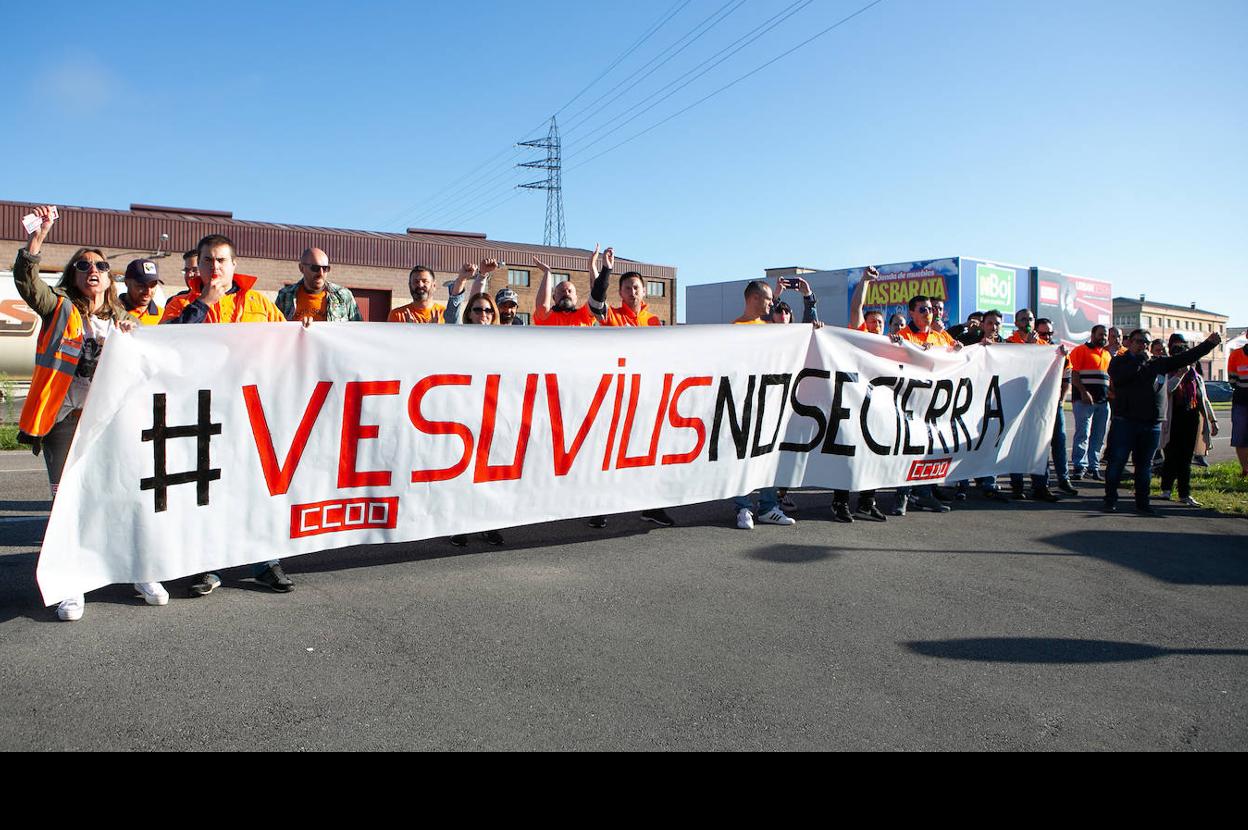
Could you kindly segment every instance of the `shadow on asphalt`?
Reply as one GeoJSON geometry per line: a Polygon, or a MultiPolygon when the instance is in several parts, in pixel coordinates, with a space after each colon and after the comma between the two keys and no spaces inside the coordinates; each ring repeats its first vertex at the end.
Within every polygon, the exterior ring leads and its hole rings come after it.
{"type": "Polygon", "coordinates": [[[761,550],[754,551],[749,554],[750,558],[770,562],[784,564],[800,564],[836,558],[844,555],[836,551],[822,546],[806,545],[774,545],[761,550]]]}
{"type": "Polygon", "coordinates": [[[27,512],[37,512],[46,513],[50,511],[51,507],[51,500],[0,500],[0,510],[27,512]]]}
{"type": "Polygon", "coordinates": [[[1000,637],[908,642],[902,644],[908,650],[919,655],[944,659],[980,662],[999,662],[1029,664],[1089,664],[1139,661],[1174,655],[1217,656],[1248,656],[1248,649],[1168,648],[1146,644],[1111,641],[1052,638],[1018,638],[1000,637]]]}
{"type": "MultiPolygon", "coordinates": [[[[1242,536],[1232,535],[1197,534],[1156,529],[1140,530],[1107,530],[1085,529],[1046,537],[1040,541],[1083,555],[1133,570],[1166,583],[1182,585],[1233,586],[1248,585],[1248,556],[1242,536]]],[[[1142,523],[1155,521],[1150,519],[1141,519],[1142,523]]]]}

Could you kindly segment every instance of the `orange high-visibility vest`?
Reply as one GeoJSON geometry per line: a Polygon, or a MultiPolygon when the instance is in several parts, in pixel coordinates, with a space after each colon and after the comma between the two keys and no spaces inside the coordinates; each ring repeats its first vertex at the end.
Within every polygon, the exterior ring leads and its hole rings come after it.
{"type": "Polygon", "coordinates": [[[52,315],[45,321],[37,343],[36,359],[30,389],[19,420],[19,430],[27,436],[37,438],[47,435],[56,424],[58,413],[75,376],[84,340],[82,317],[71,301],[61,296],[52,315]]]}

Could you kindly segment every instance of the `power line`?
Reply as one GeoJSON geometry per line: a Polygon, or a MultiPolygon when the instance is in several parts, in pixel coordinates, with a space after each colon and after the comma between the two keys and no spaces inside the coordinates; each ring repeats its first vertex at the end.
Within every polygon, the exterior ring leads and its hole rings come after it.
{"type": "Polygon", "coordinates": [[[669,46],[606,92],[567,119],[569,126],[563,133],[565,137],[570,134],[594,113],[596,105],[609,95],[634,78],[638,79],[622,92],[607,102],[607,106],[635,87],[690,46],[743,5],[747,0],[730,0],[669,46]],[[703,29],[691,39],[648,72],[639,78],[636,77],[684,40],[699,30],[703,29]],[[587,113],[586,118],[580,118],[587,113]]]}
{"type": "Polygon", "coordinates": [[[611,147],[579,163],[570,169],[577,169],[638,138],[687,112],[796,51],[801,49],[879,4],[884,0],[874,0],[839,21],[757,67],[682,109],[611,147]]]}
{"type": "MultiPolygon", "coordinates": [[[[720,54],[707,59],[624,111],[621,116],[624,120],[608,121],[583,136],[582,141],[597,133],[612,127],[617,130],[664,102],[738,53],[738,47],[748,46],[809,6],[815,0],[797,0],[795,2],[721,50],[720,54]],[[671,90],[640,110],[636,109],[671,88],[671,90]]],[[[578,155],[590,147],[606,139],[610,134],[604,134],[586,144],[582,144],[575,152],[567,154],[568,159],[578,155]]]]}

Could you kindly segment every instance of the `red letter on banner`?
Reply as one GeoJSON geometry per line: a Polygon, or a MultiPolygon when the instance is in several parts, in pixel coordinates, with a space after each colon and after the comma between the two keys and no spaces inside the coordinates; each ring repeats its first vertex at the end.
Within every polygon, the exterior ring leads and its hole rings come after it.
{"type": "Polygon", "coordinates": [[[253,385],[241,387],[266,484],[271,496],[283,495],[287,492],[313,426],[332,386],[331,381],[320,381],[312,394],[285,458],[279,470],[270,432],[259,395],[257,387],[253,385]]]}
{"type": "Polygon", "coordinates": [[[469,375],[433,375],[423,379],[414,386],[409,397],[408,411],[410,420],[417,430],[430,435],[455,435],[461,439],[464,447],[461,459],[449,468],[433,470],[416,470],[411,473],[411,482],[429,482],[449,480],[457,477],[465,471],[470,463],[474,440],[473,434],[468,426],[458,422],[430,421],[424,418],[421,412],[421,404],[426,393],[437,386],[470,386],[473,378],[469,375]]]}
{"type": "Polygon", "coordinates": [[[493,438],[497,409],[500,375],[487,375],[486,390],[483,411],[481,433],[477,450],[473,483],[519,479],[521,476],[531,429],[532,414],[537,387],[538,376],[534,374],[527,375],[517,445],[513,461],[510,465],[489,465],[489,454],[493,438]]]}
{"type": "Polygon", "coordinates": [[[357,471],[356,466],[358,441],[378,438],[379,426],[360,424],[363,397],[377,395],[397,395],[399,390],[399,381],[390,381],[353,381],[346,384],[337,485],[339,489],[370,486],[388,486],[391,481],[391,473],[387,471],[357,471]]]}
{"type": "Polygon", "coordinates": [[[678,406],[681,395],[688,389],[693,387],[712,386],[712,377],[701,377],[687,378],[678,385],[673,395],[669,411],[669,424],[675,428],[691,428],[696,432],[697,442],[693,450],[684,454],[671,454],[663,456],[661,460],[662,465],[691,463],[698,457],[706,443],[706,431],[704,422],[699,418],[687,418],[679,415],[678,406]]]}
{"type": "Polygon", "coordinates": [[[638,399],[638,388],[640,384],[640,375],[634,374],[629,404],[621,438],[616,465],[616,469],[650,466],[655,464],[663,421],[666,415],[674,375],[669,373],[664,376],[664,382],[661,399],[654,423],[648,454],[644,456],[631,457],[627,456],[629,440],[635,417],[638,399]]]}
{"type": "Polygon", "coordinates": [[[552,429],[554,469],[556,476],[563,476],[568,473],[597,415],[612,381],[611,374],[603,375],[587,413],[575,436],[571,447],[565,449],[563,421],[559,396],[558,379],[555,374],[546,374],[547,400],[552,429]]]}

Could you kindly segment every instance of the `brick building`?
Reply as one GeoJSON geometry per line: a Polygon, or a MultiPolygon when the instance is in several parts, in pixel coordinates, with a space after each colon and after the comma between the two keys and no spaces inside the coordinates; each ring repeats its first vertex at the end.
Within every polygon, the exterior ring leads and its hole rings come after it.
{"type": "MultiPolygon", "coordinates": [[[[507,263],[506,273],[492,275],[489,286],[492,293],[507,284],[520,294],[520,312],[527,317],[533,310],[542,272],[531,263],[535,255],[550,265],[557,281],[572,279],[582,300],[588,298],[591,279],[587,269],[590,250],[489,240],[484,233],[413,229],[402,234],[239,220],[227,211],[187,209],[132,204],[128,210],[60,206],[60,218],[44,248],[43,268],[57,272],[80,246],[101,247],[119,277],[129,260],[142,257],[157,259],[167,295],[182,290],[180,253],[191,248],[206,234],[221,233],[236,241],[239,272],[258,277],[258,288],[272,298],[283,285],[299,280],[298,258],[308,246],[325,249],[332,265],[331,280],[352,289],[366,320],[384,321],[390,309],[410,302],[406,279],[412,266],[423,265],[435,271],[440,286],[436,301],[446,301],[446,287],[464,263],[494,258],[507,263]]],[[[616,272],[637,271],[646,278],[648,306],[668,325],[676,320],[676,268],[617,257],[616,272]]],[[[0,201],[0,268],[7,268],[26,241],[20,220],[32,208],[29,203],[0,201]]],[[[607,296],[614,305],[617,298],[614,285],[607,296]]]]}
{"type": "MultiPolygon", "coordinates": [[[[1181,333],[1193,346],[1204,339],[1215,330],[1228,340],[1226,325],[1229,318],[1225,315],[1196,308],[1195,302],[1187,306],[1176,305],[1148,300],[1142,293],[1137,300],[1118,296],[1113,299],[1113,324],[1123,330],[1124,337],[1134,329],[1147,329],[1153,337],[1167,340],[1175,332],[1181,333]]],[[[1226,380],[1227,357],[1224,346],[1220,345],[1208,357],[1200,362],[1202,377],[1211,380],[1226,380]]]]}

